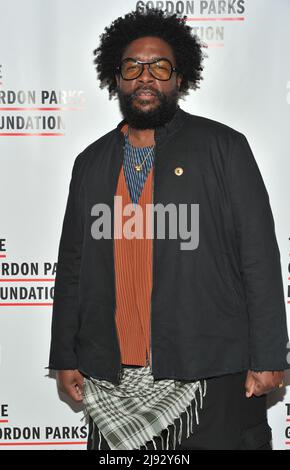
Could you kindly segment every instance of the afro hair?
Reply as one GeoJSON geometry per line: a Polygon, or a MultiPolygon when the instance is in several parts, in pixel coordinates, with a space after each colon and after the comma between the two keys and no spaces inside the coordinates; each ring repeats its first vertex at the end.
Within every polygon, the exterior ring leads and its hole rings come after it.
{"type": "Polygon", "coordinates": [[[164,40],[171,46],[176,61],[176,65],[182,76],[179,92],[180,96],[187,94],[189,89],[197,89],[202,78],[201,73],[203,69],[202,61],[205,56],[201,48],[207,46],[201,42],[197,36],[192,34],[192,28],[186,25],[186,16],[180,17],[175,14],[169,14],[159,9],[147,9],[142,12],[136,10],[114,20],[109,27],[106,27],[104,33],[100,35],[100,46],[93,51],[94,57],[93,63],[96,65],[97,76],[100,81],[100,88],[108,88],[110,99],[117,94],[116,67],[120,64],[124,50],[132,41],[141,37],[150,36],[158,37],[164,40]]]}

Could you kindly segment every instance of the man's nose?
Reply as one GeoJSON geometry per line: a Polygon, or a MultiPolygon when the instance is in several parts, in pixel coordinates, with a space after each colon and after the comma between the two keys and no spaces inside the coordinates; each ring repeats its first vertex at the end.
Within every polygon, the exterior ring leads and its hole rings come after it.
{"type": "Polygon", "coordinates": [[[138,78],[139,81],[146,82],[151,82],[155,79],[154,78],[151,74],[149,70],[149,64],[145,64],[143,67],[143,69],[142,73],[138,78]]]}

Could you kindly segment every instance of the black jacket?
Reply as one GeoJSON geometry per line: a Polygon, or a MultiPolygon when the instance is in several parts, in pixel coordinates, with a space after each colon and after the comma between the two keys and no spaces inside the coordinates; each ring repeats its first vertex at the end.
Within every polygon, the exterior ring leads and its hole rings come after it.
{"type": "MultiPolygon", "coordinates": [[[[261,174],[245,136],[237,131],[218,122],[189,114],[179,107],[171,122],[155,130],[156,153],[154,167],[153,204],[199,204],[199,244],[195,250],[180,250],[181,239],[157,238],[156,233],[153,242],[153,286],[151,300],[151,338],[152,372],[156,379],[166,378],[192,380],[247,370],[282,370],[290,368],[286,358],[288,338],[279,248],[276,240],[274,223],[267,192],[261,174]],[[183,175],[177,176],[173,170],[178,167],[183,167],[183,175]]],[[[120,353],[115,318],[114,237],[96,240],[91,233],[91,226],[96,217],[91,216],[91,209],[97,203],[104,203],[110,206],[113,221],[114,196],[123,159],[124,136],[121,131],[124,119],[117,127],[90,145],[75,159],[60,242],[55,284],[49,369],[77,369],[85,375],[119,383],[120,353]]]]}

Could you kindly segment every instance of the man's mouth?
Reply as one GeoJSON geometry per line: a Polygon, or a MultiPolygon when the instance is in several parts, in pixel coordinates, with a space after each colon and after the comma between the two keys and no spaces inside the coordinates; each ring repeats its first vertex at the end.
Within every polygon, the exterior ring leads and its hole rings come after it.
{"type": "Polygon", "coordinates": [[[142,89],[144,90],[139,90],[135,93],[135,97],[142,98],[140,99],[146,98],[155,97],[156,95],[157,94],[150,90],[142,89]]]}

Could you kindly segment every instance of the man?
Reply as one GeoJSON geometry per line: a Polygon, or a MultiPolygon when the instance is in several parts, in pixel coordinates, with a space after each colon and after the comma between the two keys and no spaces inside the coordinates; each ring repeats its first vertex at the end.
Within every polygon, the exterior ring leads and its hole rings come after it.
{"type": "Polygon", "coordinates": [[[88,449],[266,449],[270,449],[271,433],[266,414],[266,394],[277,387],[283,387],[284,370],[290,368],[286,360],[288,337],[279,252],[268,195],[254,157],[244,135],[223,124],[187,113],[178,106],[178,98],[200,85],[203,57],[201,45],[183,19],[155,10],[148,10],[144,13],[133,12],[115,20],[102,36],[99,48],[95,50],[95,61],[101,86],[107,86],[111,96],[117,94],[124,119],[111,131],[86,148],[75,160],[60,243],[55,288],[49,368],[57,370],[58,387],[76,401],[83,401],[89,416],[88,449]],[[140,216],[134,221],[137,231],[146,225],[151,236],[124,236],[124,228],[128,229],[117,211],[120,199],[125,215],[131,215],[133,206],[140,216]],[[184,206],[189,207],[195,232],[194,241],[183,241],[184,206]],[[180,212],[180,231],[175,233],[169,221],[155,209],[171,207],[170,215],[180,212]],[[154,203],[154,221],[145,217],[144,209],[154,203]],[[164,233],[160,236],[157,229],[163,223],[164,233]],[[191,414],[195,403],[195,420],[191,414]]]}

